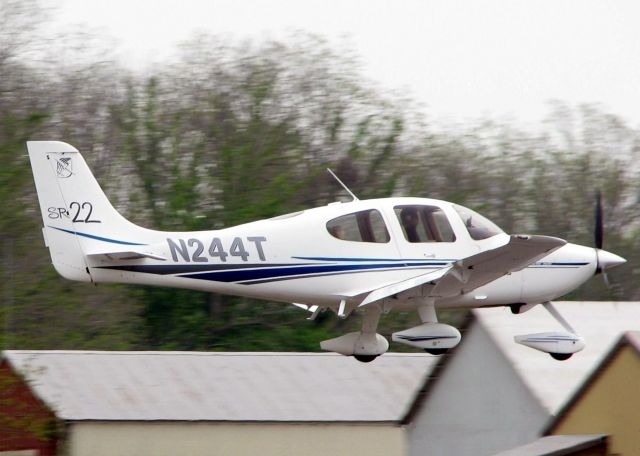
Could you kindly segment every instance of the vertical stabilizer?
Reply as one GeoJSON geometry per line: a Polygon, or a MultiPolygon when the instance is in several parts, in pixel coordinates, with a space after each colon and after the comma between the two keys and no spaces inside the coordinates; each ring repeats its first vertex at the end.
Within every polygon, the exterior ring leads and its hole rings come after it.
{"type": "Polygon", "coordinates": [[[123,218],[110,203],[78,150],[72,146],[63,142],[31,141],[27,145],[44,225],[43,232],[55,268],[63,277],[73,280],[88,281],[92,280],[86,260],[86,255],[97,250],[104,250],[105,246],[116,248],[126,246],[144,245],[141,240],[146,230],[135,225],[123,218]]]}

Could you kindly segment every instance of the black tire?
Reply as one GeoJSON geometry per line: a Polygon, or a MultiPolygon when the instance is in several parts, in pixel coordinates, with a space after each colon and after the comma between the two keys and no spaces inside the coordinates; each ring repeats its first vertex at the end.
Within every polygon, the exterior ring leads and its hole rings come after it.
{"type": "Polygon", "coordinates": [[[370,355],[357,354],[353,355],[355,359],[361,362],[366,363],[372,362],[374,360],[379,356],[377,355],[370,355]]]}
{"type": "Polygon", "coordinates": [[[449,350],[445,348],[435,348],[433,349],[424,349],[424,351],[430,354],[435,355],[440,355],[444,354],[449,350]]]}
{"type": "Polygon", "coordinates": [[[562,361],[568,360],[573,354],[571,353],[549,353],[551,357],[557,360],[562,361]]]}
{"type": "Polygon", "coordinates": [[[513,314],[520,314],[521,308],[525,305],[523,304],[512,304],[509,306],[512,313],[513,314]]]}

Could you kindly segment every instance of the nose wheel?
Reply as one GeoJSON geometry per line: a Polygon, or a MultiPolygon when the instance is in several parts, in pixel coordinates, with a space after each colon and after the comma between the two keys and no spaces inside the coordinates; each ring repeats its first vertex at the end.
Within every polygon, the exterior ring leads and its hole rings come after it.
{"type": "Polygon", "coordinates": [[[519,335],[514,337],[515,342],[549,354],[554,359],[560,361],[568,360],[573,354],[583,349],[585,345],[583,340],[550,302],[545,302],[542,305],[550,314],[564,329],[564,331],[557,331],[531,334],[519,335]]]}

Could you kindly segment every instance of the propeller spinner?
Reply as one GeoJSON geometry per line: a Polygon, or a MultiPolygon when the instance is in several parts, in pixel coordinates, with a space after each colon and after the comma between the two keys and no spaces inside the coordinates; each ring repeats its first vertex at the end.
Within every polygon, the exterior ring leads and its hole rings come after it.
{"type": "Polygon", "coordinates": [[[595,218],[595,228],[594,232],[596,257],[597,261],[596,274],[602,273],[605,282],[608,288],[609,286],[609,281],[606,274],[607,270],[625,263],[626,259],[605,250],[603,250],[604,234],[603,212],[602,205],[602,196],[599,190],[596,193],[595,218]]]}

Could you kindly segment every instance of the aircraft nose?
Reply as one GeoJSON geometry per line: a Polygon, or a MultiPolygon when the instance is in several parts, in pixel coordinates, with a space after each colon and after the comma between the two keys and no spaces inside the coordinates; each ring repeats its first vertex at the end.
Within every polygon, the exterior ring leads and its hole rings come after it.
{"type": "Polygon", "coordinates": [[[598,270],[607,270],[620,265],[626,263],[627,260],[617,255],[602,249],[597,249],[597,258],[598,262],[597,266],[598,270]]]}

